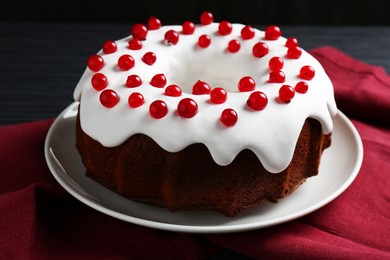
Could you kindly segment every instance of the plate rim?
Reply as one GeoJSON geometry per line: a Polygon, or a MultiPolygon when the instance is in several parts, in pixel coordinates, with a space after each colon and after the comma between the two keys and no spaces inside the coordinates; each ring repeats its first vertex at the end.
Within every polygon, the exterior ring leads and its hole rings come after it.
{"type": "MultiPolygon", "coordinates": [[[[79,102],[75,101],[66,107],[55,119],[49,129],[46,136],[44,146],[44,151],[46,162],[52,174],[58,183],[68,192],[77,199],[88,206],[102,213],[121,220],[127,222],[151,228],[169,231],[192,233],[223,233],[244,231],[263,228],[284,223],[301,217],[319,209],[335,199],[345,191],[352,183],[358,174],[362,164],[364,151],[361,138],[356,128],[346,115],[339,110],[335,118],[340,116],[340,120],[346,125],[354,140],[357,150],[357,155],[355,163],[350,175],[346,179],[334,192],[319,202],[295,213],[278,218],[265,221],[261,221],[261,225],[255,222],[240,224],[229,226],[221,226],[217,225],[213,226],[192,226],[180,224],[174,224],[139,218],[122,213],[95,203],[76,190],[71,187],[58,173],[51,161],[54,159],[58,165],[56,167],[62,167],[60,162],[56,161],[57,159],[53,153],[50,144],[51,138],[58,125],[64,118],[64,114],[71,109],[78,106],[79,102]]],[[[75,181],[68,175],[67,175],[70,182],[75,181]]]]}

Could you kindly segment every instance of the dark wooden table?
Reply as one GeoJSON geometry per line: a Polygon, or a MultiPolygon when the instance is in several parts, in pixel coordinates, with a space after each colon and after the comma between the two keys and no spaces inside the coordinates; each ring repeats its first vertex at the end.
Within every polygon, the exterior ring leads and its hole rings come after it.
{"type": "MultiPolygon", "coordinates": [[[[131,28],[131,24],[90,24],[56,23],[51,24],[14,22],[0,22],[0,125],[6,125],[55,117],[73,101],[73,90],[85,68],[87,58],[99,50],[103,42],[109,39],[116,40],[127,36],[131,28]]],[[[343,27],[321,26],[281,26],[284,37],[295,36],[303,48],[308,49],[329,45],[337,48],[355,58],[371,64],[382,66],[390,73],[390,27],[343,27]]],[[[256,26],[260,29],[264,29],[264,26],[256,26]]]]}

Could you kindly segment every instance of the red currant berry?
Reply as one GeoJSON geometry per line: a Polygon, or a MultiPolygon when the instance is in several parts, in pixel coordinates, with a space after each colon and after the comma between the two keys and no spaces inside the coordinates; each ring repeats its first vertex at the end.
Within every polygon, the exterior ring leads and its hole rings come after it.
{"type": "Polygon", "coordinates": [[[272,83],[283,83],[285,80],[285,74],[281,71],[271,71],[269,74],[269,82],[272,83]]]}
{"type": "Polygon", "coordinates": [[[99,91],[102,90],[107,87],[108,83],[107,77],[104,74],[100,73],[95,73],[91,79],[91,83],[94,88],[95,89],[99,91]]]}
{"type": "Polygon", "coordinates": [[[184,98],[178,103],[177,112],[179,116],[186,118],[191,118],[195,116],[197,114],[198,110],[198,106],[196,102],[193,99],[189,98],[184,98]]]}
{"type": "Polygon", "coordinates": [[[302,93],[303,94],[307,92],[308,88],[308,84],[306,82],[302,81],[301,81],[297,83],[295,87],[295,91],[299,93],[302,93]]]}
{"type": "Polygon", "coordinates": [[[255,44],[252,49],[252,52],[255,57],[260,58],[268,54],[269,50],[267,44],[266,44],[262,42],[259,42],[255,44]]]}
{"type": "Polygon", "coordinates": [[[141,40],[140,40],[136,38],[132,38],[128,43],[129,49],[134,50],[138,50],[142,48],[142,44],[141,40]]]}
{"type": "Polygon", "coordinates": [[[303,66],[300,70],[299,77],[302,79],[309,80],[313,79],[315,75],[315,71],[314,68],[308,65],[303,66]]]}
{"type": "Polygon", "coordinates": [[[133,74],[133,75],[128,76],[126,82],[126,84],[125,85],[130,88],[139,87],[142,83],[142,82],[141,78],[137,75],[133,74]]]}
{"type": "Polygon", "coordinates": [[[120,57],[119,56],[118,63],[118,67],[122,70],[128,70],[134,67],[135,62],[134,59],[131,55],[125,54],[120,57]]]}
{"type": "Polygon", "coordinates": [[[227,94],[226,90],[220,87],[217,87],[212,90],[210,94],[210,100],[211,102],[216,104],[220,104],[224,103],[227,99],[227,94]]]}
{"type": "Polygon", "coordinates": [[[205,35],[201,35],[198,39],[198,46],[202,48],[206,48],[210,45],[211,41],[211,39],[208,35],[204,34],[205,35]]]}
{"type": "Polygon", "coordinates": [[[270,71],[279,71],[283,68],[284,62],[282,58],[278,57],[274,57],[269,60],[269,67],[270,71]]]}
{"type": "Polygon", "coordinates": [[[108,89],[104,90],[100,93],[100,101],[102,105],[108,108],[111,108],[115,106],[119,101],[119,97],[117,93],[114,90],[108,89]]]}
{"type": "Polygon", "coordinates": [[[129,97],[128,99],[128,103],[130,107],[135,108],[139,107],[145,103],[144,98],[142,94],[137,92],[133,92],[129,97]]]}
{"type": "Polygon", "coordinates": [[[218,29],[218,33],[223,36],[228,35],[232,32],[232,24],[230,22],[226,21],[223,21],[219,23],[218,29]]]}
{"type": "Polygon", "coordinates": [[[240,92],[246,92],[254,90],[256,85],[255,81],[250,76],[246,76],[242,78],[241,78],[238,84],[238,88],[240,92]]]}
{"type": "Polygon", "coordinates": [[[198,80],[193,86],[192,90],[192,94],[197,95],[210,94],[211,90],[210,86],[207,83],[200,80],[198,80]]]}
{"type": "Polygon", "coordinates": [[[158,88],[162,88],[166,85],[167,81],[165,75],[163,74],[157,74],[154,76],[153,77],[150,82],[151,85],[158,88]]]}
{"type": "Polygon", "coordinates": [[[90,56],[87,62],[87,65],[89,69],[96,72],[100,70],[104,65],[104,61],[102,57],[100,56],[95,54],[95,55],[90,56]]]}
{"type": "Polygon", "coordinates": [[[228,45],[227,50],[232,53],[235,53],[239,51],[241,46],[240,42],[238,40],[232,39],[234,40],[229,41],[228,45]]]}
{"type": "Polygon", "coordinates": [[[268,40],[277,40],[281,35],[281,31],[279,27],[274,25],[272,25],[267,28],[266,27],[265,34],[265,39],[268,40]]]}
{"type": "Polygon", "coordinates": [[[238,118],[238,116],[235,110],[234,110],[230,108],[226,108],[228,109],[223,110],[222,114],[221,112],[220,120],[225,126],[230,127],[234,126],[237,122],[238,118]]]}
{"type": "Polygon", "coordinates": [[[106,41],[103,45],[103,52],[107,54],[109,54],[113,53],[117,51],[117,45],[114,41],[110,40],[106,41]]]}
{"type": "Polygon", "coordinates": [[[158,119],[162,118],[168,113],[168,109],[167,105],[164,101],[160,100],[156,100],[152,102],[149,107],[149,112],[152,117],[156,119],[158,119]]]}
{"type": "Polygon", "coordinates": [[[192,21],[187,21],[182,24],[182,33],[186,35],[192,35],[194,33],[195,27],[194,23],[190,22],[192,21]]]}
{"type": "Polygon", "coordinates": [[[200,17],[200,21],[202,25],[207,25],[212,23],[213,21],[213,15],[209,12],[206,11],[202,13],[200,17]]]}
{"type": "Polygon", "coordinates": [[[132,27],[131,34],[134,37],[132,38],[136,38],[140,40],[145,40],[148,32],[148,30],[146,26],[142,24],[136,24],[132,27]]]}
{"type": "Polygon", "coordinates": [[[179,34],[174,30],[169,30],[165,33],[164,38],[168,43],[175,45],[178,43],[179,39],[179,34]]]}
{"type": "Polygon", "coordinates": [[[156,17],[152,17],[154,16],[150,17],[147,23],[148,25],[148,29],[151,30],[156,30],[160,28],[161,26],[161,21],[156,17]]]}
{"type": "Polygon", "coordinates": [[[151,52],[148,52],[144,54],[142,58],[142,61],[148,65],[152,65],[154,64],[156,60],[156,56],[155,53],[151,52]]]}
{"type": "Polygon", "coordinates": [[[295,94],[295,89],[288,85],[283,85],[279,90],[279,98],[282,102],[289,103],[294,96],[295,94]]]}
{"type": "Polygon", "coordinates": [[[263,110],[266,106],[268,102],[268,98],[267,97],[263,92],[259,91],[255,91],[251,93],[247,101],[247,105],[251,108],[258,111],[263,110]]]}
{"type": "Polygon", "coordinates": [[[293,46],[289,48],[288,47],[287,53],[287,57],[291,59],[297,59],[301,56],[302,52],[302,49],[298,46],[293,46]]]}
{"type": "Polygon", "coordinates": [[[291,37],[287,39],[285,45],[288,48],[294,47],[298,46],[298,40],[296,38],[292,37],[291,37]]]}
{"type": "Polygon", "coordinates": [[[174,84],[167,86],[165,90],[165,95],[174,97],[178,97],[182,95],[182,91],[180,87],[174,84]]]}
{"type": "Polygon", "coordinates": [[[241,31],[241,36],[244,40],[248,40],[253,38],[255,36],[255,32],[254,28],[250,27],[252,26],[247,25],[243,27],[241,31]]]}

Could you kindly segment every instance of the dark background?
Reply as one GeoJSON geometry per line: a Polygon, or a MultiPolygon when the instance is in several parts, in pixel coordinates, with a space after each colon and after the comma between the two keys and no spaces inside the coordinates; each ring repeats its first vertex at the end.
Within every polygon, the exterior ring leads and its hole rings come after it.
{"type": "Polygon", "coordinates": [[[86,1],[80,0],[75,3],[70,1],[50,1],[46,3],[39,1],[24,1],[2,0],[0,4],[0,21],[76,22],[83,22],[124,23],[145,22],[151,15],[159,17],[164,24],[177,24],[189,20],[197,22],[202,11],[207,10],[213,13],[216,21],[227,20],[247,24],[307,25],[390,25],[390,1],[382,0],[327,0],[323,1],[313,0],[257,0],[252,1],[244,0],[210,0],[192,1],[180,0],[162,1],[144,0],[86,1]]]}

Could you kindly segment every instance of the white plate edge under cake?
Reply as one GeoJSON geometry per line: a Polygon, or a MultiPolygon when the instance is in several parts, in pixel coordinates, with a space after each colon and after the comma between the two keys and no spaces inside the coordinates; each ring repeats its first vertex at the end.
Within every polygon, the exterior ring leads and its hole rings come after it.
{"type": "MultiPolygon", "coordinates": [[[[275,204],[267,204],[267,207],[274,212],[275,218],[272,218],[273,215],[266,212],[260,214],[254,209],[245,210],[237,216],[233,218],[228,218],[213,212],[199,212],[181,211],[173,213],[164,209],[152,206],[129,201],[99,185],[88,179],[86,184],[90,182],[100,191],[93,195],[86,191],[87,186],[84,181],[80,183],[68,174],[64,162],[60,161],[55,154],[58,147],[53,146],[56,140],[54,138],[59,131],[64,131],[64,138],[69,132],[65,129],[61,129],[62,124],[74,124],[78,106],[78,102],[74,102],[65,109],[54,121],[47,134],[44,147],[44,151],[47,164],[50,170],[55,178],[63,188],[76,198],[85,204],[105,214],[124,221],[143,226],[159,229],[173,231],[195,233],[215,233],[234,232],[261,228],[283,223],[292,220],[310,213],[324,206],[336,198],[348,188],[356,177],[362,164],[363,156],[363,146],[359,135],[356,129],[350,120],[339,110],[334,120],[335,124],[333,133],[333,137],[339,132],[350,135],[346,138],[341,138],[339,144],[335,143],[332,139],[332,146],[325,150],[323,157],[337,152],[337,146],[341,145],[345,145],[344,149],[351,149],[356,156],[345,160],[347,164],[348,172],[343,174],[344,178],[329,194],[325,194],[316,201],[300,209],[287,208],[288,213],[284,215],[278,215],[278,207],[283,208],[282,204],[286,205],[286,200],[293,201],[305,184],[307,188],[314,185],[312,181],[321,176],[321,166],[319,175],[311,178],[292,194],[275,204]],[[101,205],[100,201],[108,200],[128,201],[130,206],[135,205],[139,210],[158,212],[153,218],[145,217],[137,217],[136,214],[120,212],[122,206],[117,210],[109,205],[101,205]],[[202,225],[201,222],[196,222],[202,217],[206,223],[208,218],[212,220],[210,225],[202,225]],[[270,219],[261,219],[263,214],[269,214],[270,219]],[[349,138],[353,141],[349,143],[342,143],[348,137],[349,138]],[[181,223],[183,218],[185,224],[181,223]],[[192,219],[195,222],[191,224],[192,219]]],[[[76,173],[78,178],[85,179],[84,172],[76,173]]],[[[73,147],[69,147],[73,156],[78,156],[73,153],[78,151],[73,147]]],[[[347,153],[342,153],[337,156],[346,156],[347,153]]],[[[265,207],[263,204],[257,207],[265,207]]],[[[70,130],[74,131],[74,127],[70,130]]]]}

